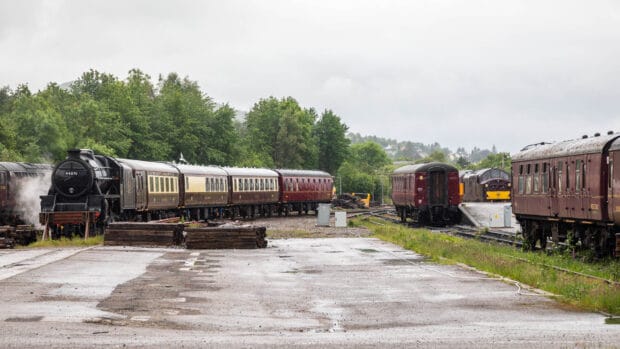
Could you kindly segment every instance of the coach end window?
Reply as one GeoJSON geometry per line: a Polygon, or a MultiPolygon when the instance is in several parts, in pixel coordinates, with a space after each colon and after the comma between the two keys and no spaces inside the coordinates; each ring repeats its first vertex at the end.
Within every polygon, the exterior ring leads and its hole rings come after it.
{"type": "Polygon", "coordinates": [[[610,190],[608,194],[610,196],[612,195],[611,190],[613,182],[613,169],[614,171],[613,164],[613,159],[609,158],[608,159],[608,163],[609,161],[608,168],[608,187],[610,190]]]}

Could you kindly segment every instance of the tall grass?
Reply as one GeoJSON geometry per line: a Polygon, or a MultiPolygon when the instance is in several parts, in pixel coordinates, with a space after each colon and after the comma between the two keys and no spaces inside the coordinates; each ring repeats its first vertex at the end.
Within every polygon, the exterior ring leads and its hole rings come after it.
{"type": "Polygon", "coordinates": [[[98,235],[84,239],[79,237],[75,237],[71,239],[63,238],[55,240],[38,240],[26,247],[33,248],[39,248],[62,247],[87,247],[92,246],[99,245],[103,244],[103,235],[98,235]]]}
{"type": "Polygon", "coordinates": [[[483,271],[503,276],[511,279],[554,294],[559,301],[588,310],[599,311],[620,316],[620,286],[616,283],[608,283],[604,281],[558,270],[552,267],[560,268],[618,282],[620,278],[620,264],[616,259],[595,263],[585,263],[564,255],[548,255],[542,252],[523,252],[513,247],[490,244],[471,239],[465,239],[441,233],[437,233],[424,229],[413,229],[368,218],[355,219],[354,224],[360,224],[372,230],[375,236],[426,256],[432,260],[441,263],[463,263],[483,271]]]}

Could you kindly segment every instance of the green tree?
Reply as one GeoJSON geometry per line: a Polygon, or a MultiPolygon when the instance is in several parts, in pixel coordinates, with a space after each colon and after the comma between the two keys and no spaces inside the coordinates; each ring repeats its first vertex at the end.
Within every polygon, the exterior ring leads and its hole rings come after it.
{"type": "Polygon", "coordinates": [[[387,165],[391,163],[383,148],[377,143],[370,141],[359,143],[351,145],[350,150],[352,162],[360,171],[368,173],[374,173],[387,165]]]}
{"type": "Polygon", "coordinates": [[[317,148],[313,141],[312,131],[316,116],[309,110],[302,110],[297,101],[290,97],[279,100],[273,97],[269,97],[256,103],[247,115],[245,122],[245,147],[248,157],[258,159],[268,167],[285,168],[312,168],[316,166],[316,160],[317,148]]]}
{"type": "Polygon", "coordinates": [[[335,173],[348,155],[350,140],[345,136],[348,128],[344,123],[342,123],[340,118],[330,110],[325,110],[314,126],[313,132],[318,145],[318,168],[329,173],[335,173]]]}

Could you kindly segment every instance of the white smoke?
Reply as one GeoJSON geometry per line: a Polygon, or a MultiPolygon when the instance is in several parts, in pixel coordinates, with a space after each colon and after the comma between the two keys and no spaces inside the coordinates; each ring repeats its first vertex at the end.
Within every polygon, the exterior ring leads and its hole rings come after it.
{"type": "Polygon", "coordinates": [[[37,229],[41,229],[44,227],[39,223],[40,203],[41,202],[40,195],[46,195],[51,185],[51,175],[46,174],[42,176],[28,177],[19,178],[15,186],[12,191],[15,195],[14,197],[15,203],[15,213],[20,215],[18,216],[28,224],[33,224],[37,229]]]}

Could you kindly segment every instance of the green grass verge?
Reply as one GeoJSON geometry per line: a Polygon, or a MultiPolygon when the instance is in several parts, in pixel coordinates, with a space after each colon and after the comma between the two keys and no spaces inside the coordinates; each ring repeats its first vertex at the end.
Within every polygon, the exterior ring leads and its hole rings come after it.
{"type": "Polygon", "coordinates": [[[38,248],[61,247],[85,247],[99,245],[103,244],[103,235],[96,235],[96,236],[85,239],[78,237],[71,239],[63,238],[56,240],[44,240],[46,241],[39,240],[27,246],[29,248],[38,248]]]}
{"type": "Polygon", "coordinates": [[[566,255],[550,255],[540,252],[523,252],[513,247],[491,244],[471,239],[466,239],[441,233],[435,233],[425,229],[414,229],[368,217],[354,219],[352,224],[364,226],[373,231],[375,237],[391,242],[426,256],[431,260],[441,263],[463,263],[483,271],[503,276],[511,279],[554,294],[559,301],[587,310],[599,311],[620,316],[620,286],[599,280],[561,271],[550,267],[553,266],[618,282],[620,278],[620,262],[616,260],[609,260],[596,263],[585,263],[574,259],[566,255]]]}

